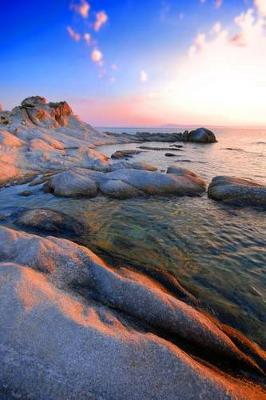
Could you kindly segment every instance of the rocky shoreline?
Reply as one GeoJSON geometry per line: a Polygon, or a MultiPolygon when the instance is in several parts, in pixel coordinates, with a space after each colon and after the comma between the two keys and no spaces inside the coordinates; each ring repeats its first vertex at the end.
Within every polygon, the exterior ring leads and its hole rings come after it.
{"type": "MultiPolygon", "coordinates": [[[[0,227],[0,357],[1,361],[0,394],[6,400],[20,399],[44,400],[71,399],[142,400],[161,399],[266,399],[266,352],[236,330],[220,322],[201,308],[198,302],[171,273],[148,274],[123,266],[116,268],[88,249],[71,240],[57,237],[66,232],[75,237],[84,233],[82,224],[70,215],[44,208],[17,212],[15,228],[4,221],[0,227]],[[25,233],[30,228],[36,233],[25,233]]],[[[191,132],[164,134],[140,132],[135,135],[103,133],[80,121],[66,102],[52,103],[39,96],[28,98],[10,112],[0,112],[0,183],[3,188],[14,183],[29,182],[22,196],[34,194],[34,190],[70,198],[95,198],[103,196],[120,200],[137,197],[164,196],[202,196],[206,191],[211,199],[241,206],[266,206],[266,187],[250,180],[227,177],[215,177],[209,186],[200,176],[175,162],[163,173],[152,165],[127,159],[136,152],[124,152],[110,159],[95,148],[101,144],[161,142],[191,142],[204,145],[216,142],[215,134],[203,127],[191,132]]],[[[174,144],[171,150],[181,151],[180,144],[174,144]]],[[[149,146],[142,150],[149,151],[149,146]]]]}

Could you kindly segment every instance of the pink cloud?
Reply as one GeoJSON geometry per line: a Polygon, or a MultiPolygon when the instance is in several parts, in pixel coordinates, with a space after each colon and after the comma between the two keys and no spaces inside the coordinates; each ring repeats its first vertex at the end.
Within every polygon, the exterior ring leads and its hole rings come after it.
{"type": "Polygon", "coordinates": [[[215,6],[216,8],[220,8],[222,6],[223,2],[223,0],[215,0],[215,6]]]}
{"type": "Polygon", "coordinates": [[[94,24],[94,29],[95,31],[99,31],[103,25],[105,25],[108,20],[108,16],[105,11],[101,11],[96,14],[96,20],[94,24]]]}
{"type": "Polygon", "coordinates": [[[88,18],[90,9],[90,4],[85,0],[81,0],[79,4],[73,4],[71,7],[74,11],[82,17],[84,18],[88,18]]]}
{"type": "Polygon", "coordinates": [[[73,27],[68,26],[67,29],[67,31],[71,39],[77,42],[79,42],[81,38],[81,35],[72,28],[73,27]]]}
{"type": "Polygon", "coordinates": [[[103,58],[103,54],[99,49],[95,48],[92,52],[91,54],[91,58],[94,63],[98,64],[102,64],[103,58]]]}

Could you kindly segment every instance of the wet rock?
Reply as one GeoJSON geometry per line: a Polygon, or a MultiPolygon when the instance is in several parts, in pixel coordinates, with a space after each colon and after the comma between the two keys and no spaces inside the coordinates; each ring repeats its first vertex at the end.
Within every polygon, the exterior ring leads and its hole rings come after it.
{"type": "Polygon", "coordinates": [[[208,191],[208,196],[213,199],[218,201],[222,201],[226,203],[241,205],[262,206],[266,206],[266,186],[260,184],[252,180],[236,178],[232,177],[224,176],[219,176],[214,178],[209,186],[208,191]]]}
{"type": "Polygon", "coordinates": [[[0,227],[0,357],[1,361],[0,390],[16,393],[17,398],[30,398],[34,400],[46,400],[49,392],[49,399],[92,399],[173,400],[178,398],[186,400],[200,398],[208,400],[218,399],[261,400],[266,398],[266,392],[256,383],[260,373],[259,364],[265,363],[265,353],[258,347],[243,341],[241,347],[234,343],[234,336],[224,332],[222,325],[172,295],[154,279],[126,269],[114,270],[89,250],[70,241],[53,237],[44,238],[0,227]],[[231,377],[228,370],[224,370],[223,360],[227,360],[232,369],[237,362],[237,377],[231,377]],[[205,355],[207,361],[193,355],[193,348],[205,355]],[[249,375],[249,368],[253,368],[253,373],[249,375]],[[182,340],[186,343],[182,349],[182,340]],[[215,365],[215,359],[220,368],[215,365]]]}
{"type": "Polygon", "coordinates": [[[135,150],[119,150],[112,154],[111,158],[114,159],[121,159],[133,156],[141,153],[141,151],[135,150]]]}
{"type": "Polygon", "coordinates": [[[84,228],[81,223],[76,220],[70,216],[60,212],[47,209],[35,209],[31,210],[27,210],[22,212],[17,219],[16,222],[17,225],[30,228],[41,231],[56,233],[75,235],[79,235],[84,232],[84,228]]]}

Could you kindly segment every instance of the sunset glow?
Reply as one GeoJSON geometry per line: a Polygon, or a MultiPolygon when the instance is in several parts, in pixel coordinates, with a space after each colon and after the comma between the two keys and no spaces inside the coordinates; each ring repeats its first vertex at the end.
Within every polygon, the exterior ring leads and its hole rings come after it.
{"type": "MultiPolygon", "coordinates": [[[[173,124],[246,125],[262,126],[266,124],[266,0],[231,1],[197,0],[189,1],[157,0],[140,4],[132,1],[122,2],[76,0],[72,2],[65,1],[42,3],[38,0],[14,15],[12,10],[4,6],[5,21],[2,27],[4,40],[0,70],[1,74],[1,95],[0,102],[4,108],[11,108],[31,92],[55,99],[63,97],[73,105],[74,111],[87,121],[98,126],[129,126],[173,124]],[[31,25],[25,22],[31,17],[31,25]]],[[[23,7],[16,0],[17,8],[23,7]]]]}

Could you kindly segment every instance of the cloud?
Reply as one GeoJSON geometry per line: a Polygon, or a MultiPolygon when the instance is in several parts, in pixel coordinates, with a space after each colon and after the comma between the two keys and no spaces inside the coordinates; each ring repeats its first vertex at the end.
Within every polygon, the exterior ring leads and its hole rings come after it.
{"type": "Polygon", "coordinates": [[[67,31],[72,40],[77,41],[75,42],[79,42],[81,38],[81,35],[72,28],[73,27],[68,26],[67,29],[67,31]]]}
{"type": "Polygon", "coordinates": [[[257,9],[258,13],[262,16],[266,16],[266,0],[254,0],[254,4],[257,9]]]}
{"type": "Polygon", "coordinates": [[[91,58],[94,63],[101,65],[103,61],[103,54],[99,49],[95,48],[92,52],[91,54],[91,58]]]}
{"type": "Polygon", "coordinates": [[[101,11],[96,14],[96,20],[94,24],[94,29],[95,31],[99,31],[102,27],[104,25],[105,25],[108,20],[108,16],[105,11],[101,11]]]}
{"type": "Polygon", "coordinates": [[[148,75],[146,71],[142,70],[141,72],[140,70],[140,81],[143,83],[147,82],[148,78],[148,75]]]}
{"type": "Polygon", "coordinates": [[[78,14],[82,17],[84,18],[88,18],[90,9],[91,7],[89,3],[85,0],[81,0],[79,4],[75,4],[71,5],[71,8],[78,14]]]}
{"type": "Polygon", "coordinates": [[[222,6],[223,2],[223,0],[215,0],[215,6],[216,8],[220,8],[222,6]]]}
{"type": "Polygon", "coordinates": [[[85,33],[83,36],[84,41],[88,44],[86,45],[91,45],[92,41],[92,35],[89,33],[85,33]]]}
{"type": "Polygon", "coordinates": [[[182,57],[170,74],[170,79],[161,86],[166,90],[161,99],[161,109],[167,110],[172,120],[176,121],[178,112],[184,115],[191,115],[191,121],[211,123],[248,124],[261,125],[266,124],[265,106],[266,102],[266,38],[265,19],[255,13],[255,10],[250,9],[235,18],[233,30],[238,32],[233,36],[229,30],[219,26],[216,33],[203,33],[197,36],[189,50],[189,56],[182,57]]]}

